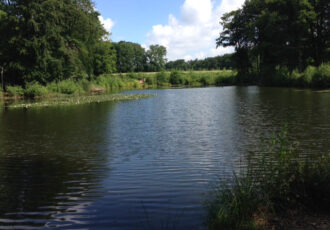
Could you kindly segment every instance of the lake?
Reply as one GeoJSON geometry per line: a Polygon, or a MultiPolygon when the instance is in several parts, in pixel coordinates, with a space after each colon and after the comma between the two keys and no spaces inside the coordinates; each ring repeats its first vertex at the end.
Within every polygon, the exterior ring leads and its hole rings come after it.
{"type": "Polygon", "coordinates": [[[0,110],[0,229],[42,229],[47,228],[74,229],[205,229],[206,211],[204,204],[219,178],[231,178],[234,171],[238,171],[244,163],[248,152],[258,149],[262,138],[269,138],[287,123],[290,137],[301,144],[297,147],[307,155],[314,155],[330,151],[330,93],[322,93],[309,90],[251,87],[224,87],[222,88],[203,88],[131,91],[126,93],[144,93],[157,94],[156,97],[134,101],[45,108],[0,110]]]}

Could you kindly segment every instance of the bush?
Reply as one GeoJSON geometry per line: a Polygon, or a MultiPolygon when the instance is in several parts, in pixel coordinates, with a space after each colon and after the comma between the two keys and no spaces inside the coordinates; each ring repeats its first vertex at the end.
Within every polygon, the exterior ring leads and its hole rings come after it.
{"type": "Polygon", "coordinates": [[[167,72],[161,71],[163,72],[158,72],[156,75],[156,79],[158,87],[159,86],[161,86],[167,83],[169,83],[169,78],[167,74],[165,73],[167,72]]]}
{"type": "Polygon", "coordinates": [[[20,86],[9,86],[7,87],[7,91],[9,95],[10,96],[15,97],[19,97],[24,95],[24,89],[20,86]]]}
{"type": "Polygon", "coordinates": [[[152,86],[157,84],[157,79],[153,76],[147,76],[146,78],[146,82],[148,85],[152,85],[152,86]]]}
{"type": "Polygon", "coordinates": [[[315,88],[326,88],[330,87],[330,64],[322,64],[322,65],[318,67],[314,73],[312,80],[312,86],[315,88]]]}
{"type": "Polygon", "coordinates": [[[82,91],[82,88],[80,87],[78,83],[72,80],[63,80],[65,81],[61,81],[57,84],[58,86],[58,92],[64,94],[74,94],[78,93],[82,91]]]}
{"type": "Polygon", "coordinates": [[[307,87],[311,87],[312,85],[313,76],[314,76],[316,71],[316,67],[312,66],[308,66],[304,72],[301,80],[302,84],[302,86],[307,87]]]}
{"type": "Polygon", "coordinates": [[[43,86],[38,83],[27,83],[24,92],[24,96],[27,97],[31,98],[38,97],[46,96],[48,93],[48,92],[47,88],[43,86]]]}
{"type": "Polygon", "coordinates": [[[173,85],[177,85],[184,84],[184,77],[182,73],[178,71],[172,71],[170,75],[170,77],[169,82],[173,85]]]}
{"type": "Polygon", "coordinates": [[[202,76],[199,81],[203,86],[206,86],[213,85],[214,81],[213,83],[213,80],[211,76],[202,76]]]}
{"type": "Polygon", "coordinates": [[[99,77],[95,80],[95,83],[100,86],[106,88],[104,89],[112,90],[119,89],[125,87],[124,78],[123,76],[119,76],[109,75],[103,75],[99,77]]]}

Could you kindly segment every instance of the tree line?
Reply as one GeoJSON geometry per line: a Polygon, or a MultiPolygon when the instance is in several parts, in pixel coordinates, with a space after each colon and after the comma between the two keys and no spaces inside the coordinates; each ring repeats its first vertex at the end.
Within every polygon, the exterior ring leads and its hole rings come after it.
{"type": "Polygon", "coordinates": [[[109,39],[109,34],[100,23],[99,16],[91,0],[0,0],[0,70],[2,82],[9,85],[24,85],[29,82],[37,82],[43,84],[55,81],[60,81],[70,78],[84,78],[89,79],[104,74],[119,72],[158,71],[165,67],[166,48],[158,45],[152,45],[147,51],[138,44],[127,42],[112,43],[109,39]]]}
{"type": "Polygon", "coordinates": [[[225,14],[221,19],[221,23],[224,29],[217,41],[217,46],[234,46],[236,51],[233,57],[237,68],[241,77],[252,75],[257,76],[259,81],[266,83],[270,81],[277,71],[284,69],[289,72],[295,71],[302,72],[309,66],[319,66],[323,63],[329,62],[330,58],[330,0],[273,0],[269,1],[261,0],[246,0],[242,8],[225,14]]]}
{"type": "Polygon", "coordinates": [[[210,57],[200,60],[197,59],[193,60],[186,61],[183,59],[176,60],[174,61],[170,61],[166,63],[166,69],[169,70],[185,70],[183,71],[192,70],[218,70],[229,69],[233,69],[235,68],[235,64],[233,60],[233,55],[231,54],[226,54],[222,56],[210,57]]]}

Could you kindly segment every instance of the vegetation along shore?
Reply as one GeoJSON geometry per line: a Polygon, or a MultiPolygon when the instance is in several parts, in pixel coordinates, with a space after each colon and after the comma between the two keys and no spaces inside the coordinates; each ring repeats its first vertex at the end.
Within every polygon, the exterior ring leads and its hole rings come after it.
{"type": "Polygon", "coordinates": [[[330,153],[326,153],[313,157],[312,160],[299,152],[289,139],[287,128],[283,128],[281,132],[273,137],[270,141],[264,142],[260,145],[262,147],[256,152],[250,153],[248,159],[247,166],[243,168],[243,173],[235,174],[232,182],[220,182],[219,187],[212,195],[213,199],[208,203],[209,211],[208,229],[325,229],[329,229],[330,225],[330,198],[329,194],[330,188],[330,153]]]}

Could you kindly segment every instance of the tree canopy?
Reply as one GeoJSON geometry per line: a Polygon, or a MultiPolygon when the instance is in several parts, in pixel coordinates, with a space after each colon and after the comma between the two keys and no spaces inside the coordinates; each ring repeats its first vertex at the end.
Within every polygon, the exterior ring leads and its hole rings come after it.
{"type": "Polygon", "coordinates": [[[165,56],[166,58],[167,51],[165,47],[160,45],[151,45],[146,53],[148,67],[148,71],[159,71],[164,69],[165,67],[166,61],[165,56]]]}
{"type": "Polygon", "coordinates": [[[98,18],[99,14],[95,9],[91,0],[0,0],[0,32],[2,36],[0,44],[0,66],[4,67],[6,76],[5,81],[12,84],[24,84],[25,82],[36,81],[42,83],[74,77],[90,77],[96,73],[106,73],[115,71],[113,50],[110,41],[104,41],[107,33],[101,24],[98,18]],[[100,61],[100,55],[104,56],[100,61]]]}
{"type": "Polygon", "coordinates": [[[229,69],[233,69],[235,68],[235,64],[233,61],[233,55],[231,54],[226,54],[222,56],[211,57],[200,60],[197,59],[193,60],[186,61],[183,59],[179,59],[174,61],[170,61],[166,63],[166,69],[169,70],[212,70],[229,69]]]}
{"type": "Polygon", "coordinates": [[[217,41],[217,46],[234,46],[236,51],[235,56],[236,64],[238,69],[241,74],[246,75],[252,72],[260,76],[263,81],[267,81],[272,76],[277,66],[287,67],[291,72],[295,69],[302,71],[309,65],[319,65],[324,62],[329,61],[330,47],[329,41],[330,33],[330,2],[325,0],[247,0],[241,9],[227,13],[220,19],[224,29],[217,41]]]}

